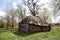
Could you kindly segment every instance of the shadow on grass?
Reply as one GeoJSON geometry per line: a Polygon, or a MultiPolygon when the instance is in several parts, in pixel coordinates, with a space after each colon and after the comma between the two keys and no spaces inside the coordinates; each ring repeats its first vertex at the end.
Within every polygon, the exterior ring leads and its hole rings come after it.
{"type": "MultiPolygon", "coordinates": [[[[10,30],[2,29],[0,29],[0,33],[5,32],[11,32],[16,35],[19,36],[23,37],[26,36],[38,33],[45,32],[50,32],[48,31],[42,31],[30,33],[28,33],[21,31],[17,32],[19,31],[16,29],[11,29],[13,30],[8,29],[10,30]]],[[[50,29],[50,31],[51,31],[51,30],[50,29]]]]}
{"type": "Polygon", "coordinates": [[[20,32],[16,32],[14,33],[15,35],[23,37],[29,35],[28,33],[21,31],[20,32]]]}
{"type": "Polygon", "coordinates": [[[51,32],[49,31],[43,31],[39,32],[41,31],[32,33],[28,33],[21,31],[19,32],[14,32],[15,35],[23,37],[26,36],[38,33],[45,32],[51,32]]]}

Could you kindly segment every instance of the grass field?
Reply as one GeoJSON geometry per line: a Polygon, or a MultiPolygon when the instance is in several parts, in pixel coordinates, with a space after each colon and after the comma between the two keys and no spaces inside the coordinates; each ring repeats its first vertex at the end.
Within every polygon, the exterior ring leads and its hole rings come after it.
{"type": "Polygon", "coordinates": [[[51,28],[53,29],[49,32],[41,32],[30,34],[25,33],[21,32],[18,32],[20,33],[13,31],[12,32],[9,30],[4,30],[6,29],[2,30],[4,29],[0,29],[0,40],[60,40],[60,28],[51,28]]]}

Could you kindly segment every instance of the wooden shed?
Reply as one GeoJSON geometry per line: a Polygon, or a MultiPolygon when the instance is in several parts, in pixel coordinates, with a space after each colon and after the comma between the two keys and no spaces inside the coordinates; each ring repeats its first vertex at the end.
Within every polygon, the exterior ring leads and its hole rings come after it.
{"type": "Polygon", "coordinates": [[[44,31],[50,31],[51,29],[50,25],[49,24],[38,17],[32,16],[26,16],[19,24],[19,31],[23,31],[29,33],[29,32],[33,32],[44,31]]]}

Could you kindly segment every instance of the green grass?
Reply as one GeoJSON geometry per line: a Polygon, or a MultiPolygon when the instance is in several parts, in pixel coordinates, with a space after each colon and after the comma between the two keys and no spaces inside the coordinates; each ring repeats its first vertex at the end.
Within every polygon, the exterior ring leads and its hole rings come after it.
{"type": "Polygon", "coordinates": [[[0,32],[0,40],[60,40],[60,29],[52,28],[53,29],[49,32],[41,32],[30,34],[29,34],[22,32],[18,32],[20,33],[13,31],[15,32],[12,32],[8,30],[1,31],[2,30],[4,29],[1,29],[0,32]]]}

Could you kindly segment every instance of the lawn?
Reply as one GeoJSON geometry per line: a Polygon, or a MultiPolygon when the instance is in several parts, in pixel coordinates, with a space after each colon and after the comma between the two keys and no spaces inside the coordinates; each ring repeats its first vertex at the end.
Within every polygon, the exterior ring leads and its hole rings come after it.
{"type": "Polygon", "coordinates": [[[60,28],[54,28],[54,26],[50,32],[41,32],[29,34],[23,32],[19,32],[13,31],[12,32],[9,30],[4,30],[6,29],[2,30],[4,29],[0,29],[0,40],[60,40],[60,28]]]}

